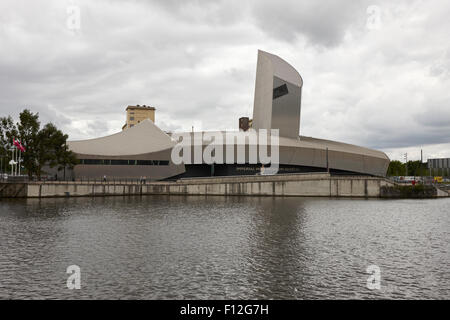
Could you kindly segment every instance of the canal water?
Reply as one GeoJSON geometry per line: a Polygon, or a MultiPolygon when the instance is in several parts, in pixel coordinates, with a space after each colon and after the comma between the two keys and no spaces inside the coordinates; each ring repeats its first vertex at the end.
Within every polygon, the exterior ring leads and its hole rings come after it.
{"type": "Polygon", "coordinates": [[[450,299],[450,199],[414,200],[383,200],[304,198],[172,196],[0,200],[0,299],[15,299],[249,299],[450,299]],[[80,289],[68,290],[66,269],[72,265],[80,266],[80,289]],[[366,273],[369,266],[379,275],[366,273]]]}

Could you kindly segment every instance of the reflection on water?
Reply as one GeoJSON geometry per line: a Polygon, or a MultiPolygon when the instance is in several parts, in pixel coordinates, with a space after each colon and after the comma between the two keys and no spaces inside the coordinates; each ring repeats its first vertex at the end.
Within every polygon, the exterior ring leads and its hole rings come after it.
{"type": "Polygon", "coordinates": [[[54,199],[0,200],[0,298],[45,298],[68,299],[78,298],[167,299],[296,299],[319,298],[450,298],[450,245],[450,199],[385,201],[381,200],[249,197],[216,197],[144,196],[139,197],[71,198],[54,199]],[[66,268],[73,263],[81,267],[81,290],[68,290],[66,268]],[[381,290],[369,290],[366,286],[368,275],[365,268],[373,263],[381,268],[381,290]]]}

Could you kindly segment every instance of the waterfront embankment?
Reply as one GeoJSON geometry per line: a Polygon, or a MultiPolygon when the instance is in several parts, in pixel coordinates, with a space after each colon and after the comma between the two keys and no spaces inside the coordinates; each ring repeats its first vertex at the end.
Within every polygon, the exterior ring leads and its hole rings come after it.
{"type": "MultiPolygon", "coordinates": [[[[179,179],[175,181],[166,181],[141,183],[137,182],[104,181],[46,182],[14,183],[6,183],[0,184],[0,197],[17,198],[36,198],[59,197],[133,195],[218,195],[241,196],[306,196],[329,197],[366,197],[370,198],[389,197],[385,190],[395,190],[395,183],[385,178],[362,176],[333,176],[327,173],[315,173],[313,174],[293,174],[266,176],[237,176],[179,179]]],[[[424,193],[424,197],[433,197],[437,195],[429,192],[424,193]]]]}
{"type": "Polygon", "coordinates": [[[263,176],[239,176],[196,178],[180,179],[176,181],[165,181],[141,183],[137,181],[91,181],[4,183],[0,184],[0,197],[7,198],[37,198],[60,197],[99,196],[138,195],[198,195],[243,196],[305,196],[328,197],[355,197],[378,198],[428,198],[448,196],[447,192],[439,190],[433,186],[411,187],[403,187],[390,180],[380,177],[358,176],[333,176],[327,173],[314,173],[312,174],[294,174],[263,176]]]}

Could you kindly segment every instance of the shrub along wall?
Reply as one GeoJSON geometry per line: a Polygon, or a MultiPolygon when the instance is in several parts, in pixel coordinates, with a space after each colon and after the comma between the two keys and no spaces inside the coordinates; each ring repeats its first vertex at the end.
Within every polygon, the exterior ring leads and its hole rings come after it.
{"type": "Polygon", "coordinates": [[[414,186],[408,185],[406,186],[399,185],[395,186],[382,186],[380,190],[380,197],[385,198],[432,198],[437,196],[437,192],[436,188],[432,186],[418,185],[414,186]]]}

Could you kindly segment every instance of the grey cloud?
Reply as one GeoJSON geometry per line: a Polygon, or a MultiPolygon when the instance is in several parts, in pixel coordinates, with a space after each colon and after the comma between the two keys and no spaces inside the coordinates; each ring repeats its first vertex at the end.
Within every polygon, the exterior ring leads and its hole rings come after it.
{"type": "Polygon", "coordinates": [[[257,49],[266,49],[284,58],[299,70],[305,80],[302,107],[302,134],[358,144],[382,149],[448,142],[449,117],[447,105],[450,82],[447,38],[450,27],[444,13],[450,8],[444,1],[439,4],[378,1],[384,15],[381,30],[369,32],[365,27],[369,2],[329,1],[157,1],[80,0],[76,2],[81,8],[81,30],[72,33],[66,26],[66,2],[49,0],[37,2],[4,0],[0,6],[0,113],[16,115],[24,106],[40,112],[43,122],[52,121],[70,134],[71,138],[92,138],[119,131],[125,119],[124,108],[130,104],[147,104],[157,107],[156,121],[163,129],[173,131],[201,124],[204,130],[236,128],[238,116],[251,116],[257,49]]]}
{"type": "Polygon", "coordinates": [[[168,12],[176,15],[180,19],[194,23],[206,23],[210,25],[228,25],[237,23],[249,13],[246,11],[250,9],[248,2],[233,0],[210,0],[206,1],[198,0],[187,0],[183,1],[173,0],[163,0],[161,1],[152,2],[152,4],[159,6],[168,12]]]}
{"type": "Polygon", "coordinates": [[[367,18],[366,8],[372,3],[365,1],[325,0],[321,1],[293,0],[281,0],[277,1],[259,0],[246,1],[224,0],[217,0],[205,1],[191,0],[185,1],[169,0],[167,1],[157,1],[152,3],[183,20],[198,24],[219,25],[227,25],[239,23],[246,19],[252,21],[264,32],[278,40],[293,41],[299,36],[303,36],[315,45],[332,46],[340,43],[347,29],[353,24],[363,29],[367,18]]]}
{"type": "Polygon", "coordinates": [[[445,130],[445,135],[450,143],[450,99],[442,101],[439,105],[430,105],[429,107],[418,113],[414,117],[415,121],[420,125],[433,129],[438,130],[445,130]]]}
{"type": "Polygon", "coordinates": [[[296,40],[300,36],[304,36],[312,45],[332,46],[339,44],[342,40],[348,27],[356,23],[363,27],[366,16],[366,5],[359,1],[306,1],[291,0],[287,1],[256,1],[253,8],[256,23],[260,28],[273,37],[291,42],[296,40]]]}

